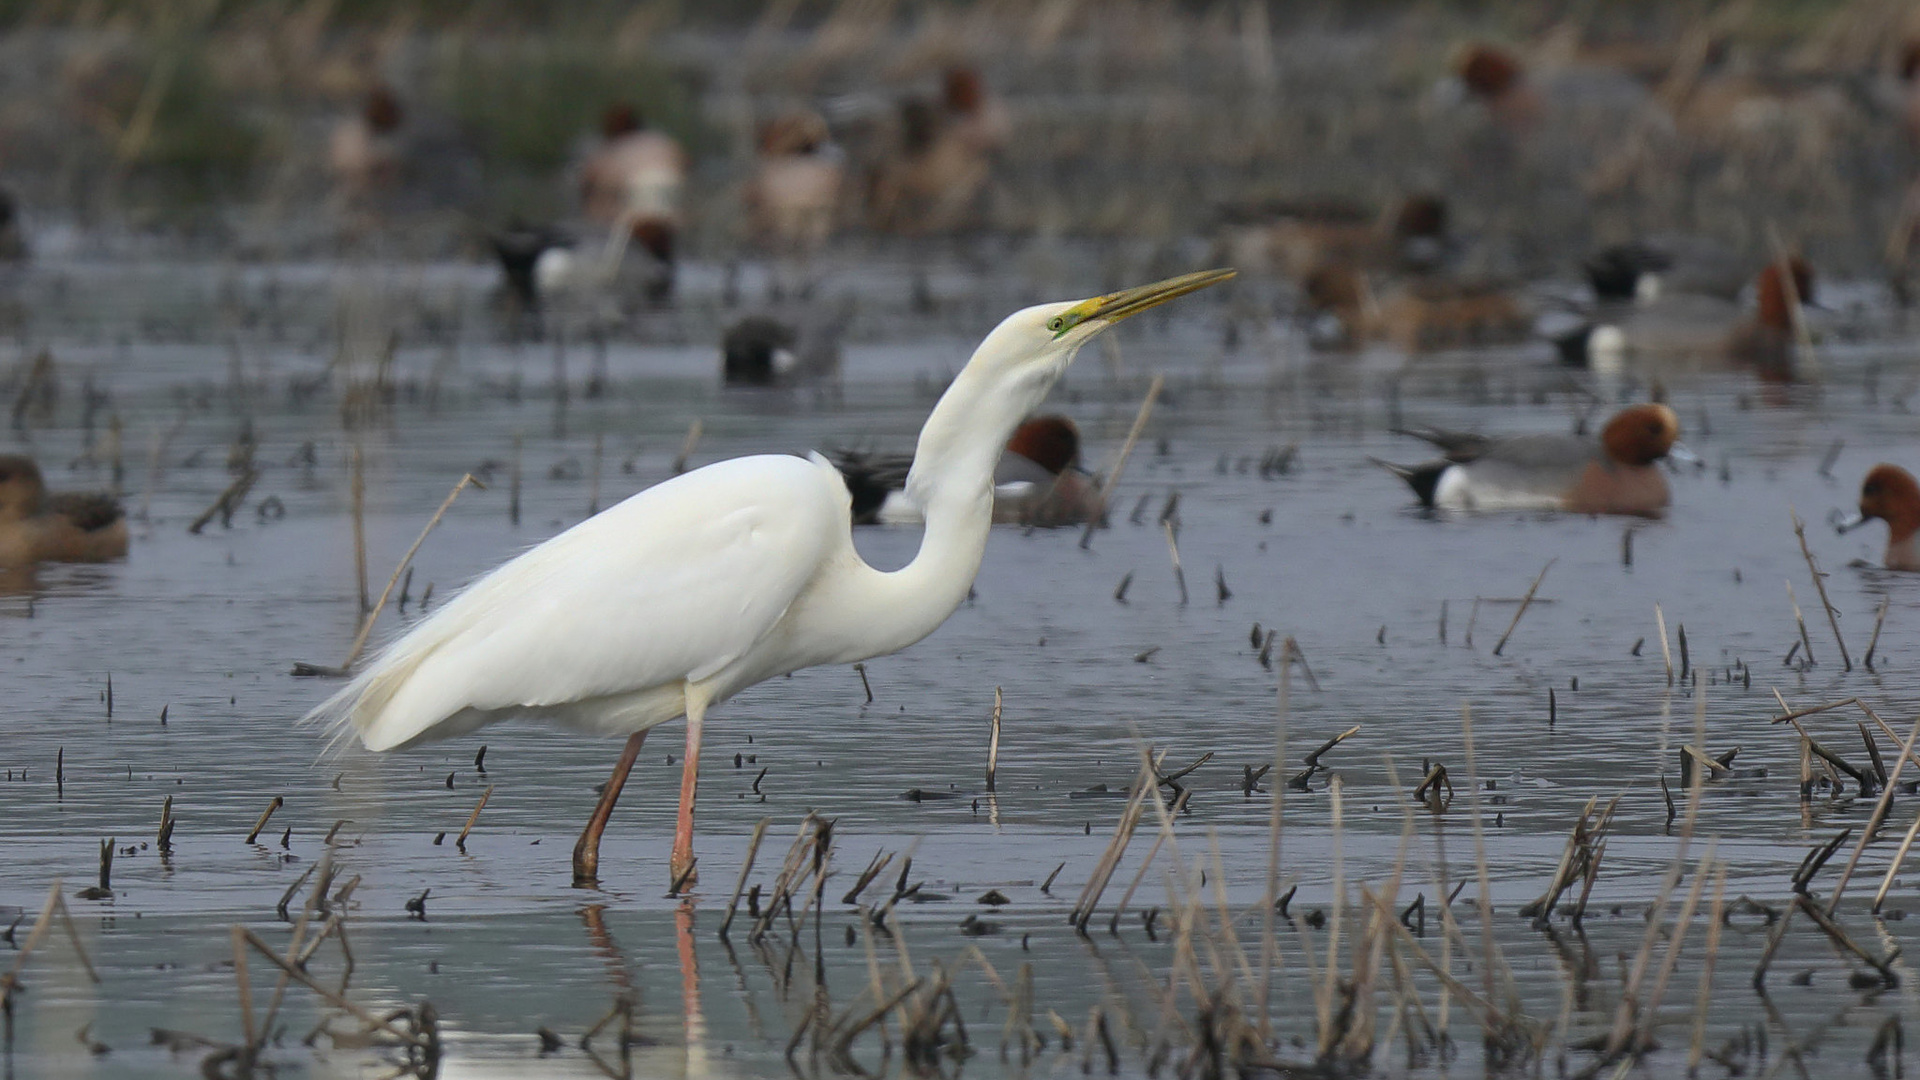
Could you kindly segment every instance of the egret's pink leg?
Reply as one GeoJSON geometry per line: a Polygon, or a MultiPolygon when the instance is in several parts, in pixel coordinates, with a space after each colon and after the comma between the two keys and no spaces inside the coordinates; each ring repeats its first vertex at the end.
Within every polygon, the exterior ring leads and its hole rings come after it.
{"type": "Polygon", "coordinates": [[[644,742],[647,733],[643,730],[635,733],[629,738],[595,809],[574,849],[573,860],[575,886],[588,886],[596,883],[600,839],[644,742]]]}
{"type": "Polygon", "coordinates": [[[698,773],[705,704],[690,688],[687,703],[687,733],[679,807],[674,843],[670,863],[670,888],[682,889],[696,882],[695,859],[692,849],[693,817],[698,781],[698,773]]]}

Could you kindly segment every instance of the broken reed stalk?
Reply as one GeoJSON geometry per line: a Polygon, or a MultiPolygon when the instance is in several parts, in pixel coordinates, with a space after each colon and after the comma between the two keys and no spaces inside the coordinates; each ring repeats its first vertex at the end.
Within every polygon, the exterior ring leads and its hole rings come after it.
{"type": "Polygon", "coordinates": [[[1790,506],[1790,515],[1796,536],[1838,647],[1842,655],[1844,672],[1851,672],[1851,660],[1837,623],[1837,613],[1825,590],[1823,572],[1819,569],[1805,537],[1804,523],[1790,506]]]}
{"type": "Polygon", "coordinates": [[[1920,717],[1917,717],[1908,737],[1901,747],[1901,752],[1890,775],[1884,780],[1882,792],[1856,846],[1833,888],[1825,912],[1830,916],[1835,913],[1850,879],[1867,845],[1874,836],[1890,810],[1898,779],[1913,750],[1916,739],[1920,739],[1920,717]]]}
{"type": "MultiPolygon", "coordinates": [[[[484,489],[484,485],[470,473],[466,473],[455,485],[399,562],[377,601],[368,611],[365,605],[365,573],[364,550],[361,551],[359,566],[365,615],[347,656],[340,666],[342,672],[348,671],[361,655],[377,619],[401,578],[427,537],[440,521],[462,491],[469,485],[484,489]]],[[[356,544],[359,545],[361,535],[356,512],[356,544]]]]}
{"type": "Polygon", "coordinates": [[[729,904],[726,916],[718,930],[718,935],[725,940],[738,908],[739,902],[757,857],[757,852],[766,831],[772,822],[772,818],[768,817],[760,820],[754,828],[737,883],[729,904]]]}
{"type": "Polygon", "coordinates": [[[509,520],[511,525],[518,526],[521,515],[522,464],[523,434],[516,431],[512,439],[512,448],[509,469],[509,520]]]}
{"type": "Polygon", "coordinates": [[[255,1021],[253,997],[248,973],[246,957],[246,944],[243,936],[244,928],[235,923],[230,929],[234,973],[239,1000],[245,1046],[250,1050],[260,1044],[255,1021]]]}
{"type": "Polygon", "coordinates": [[[1672,686],[1674,682],[1674,672],[1670,648],[1664,620],[1664,615],[1660,604],[1656,603],[1655,608],[1656,621],[1666,672],[1666,682],[1668,686],[1672,686]]]}
{"type": "Polygon", "coordinates": [[[1174,817],[1183,809],[1191,791],[1183,789],[1176,797],[1171,809],[1162,817],[1160,829],[1110,917],[1109,933],[1117,937],[1120,919],[1129,906],[1134,895],[1164,843],[1173,836],[1174,817]]]}
{"type": "Polygon", "coordinates": [[[1884,597],[1876,618],[1876,622],[1862,663],[1869,671],[1873,670],[1873,660],[1890,602],[1890,596],[1884,597]]]}
{"type": "Polygon", "coordinates": [[[997,761],[1000,743],[1002,711],[1002,688],[996,685],[990,725],[989,758],[986,773],[986,792],[991,793],[995,792],[997,761]]]}
{"type": "Polygon", "coordinates": [[[1801,645],[1808,664],[1817,663],[1812,655],[1810,641],[1803,614],[1799,605],[1790,581],[1785,581],[1786,588],[1796,621],[1801,645]]]}
{"type": "Polygon", "coordinates": [[[156,835],[156,848],[164,856],[172,850],[171,839],[176,823],[171,808],[173,796],[166,796],[163,801],[160,823],[156,835]]]}
{"type": "Polygon", "coordinates": [[[85,951],[63,897],[63,879],[56,878],[51,885],[45,903],[26,940],[20,947],[12,967],[4,976],[0,976],[0,1007],[4,1007],[10,1019],[13,993],[19,985],[19,976],[29,957],[51,930],[53,918],[56,914],[60,915],[70,940],[90,980],[97,985],[101,981],[85,951]]]}
{"type": "Polygon", "coordinates": [[[1142,401],[1132,425],[1106,476],[1101,484],[1098,495],[1099,513],[1091,514],[1080,540],[1080,546],[1084,549],[1089,545],[1094,530],[1104,521],[1111,497],[1123,472],[1133,449],[1151,415],[1155,403],[1164,386],[1164,376],[1155,373],[1142,401]]]}
{"type": "Polygon", "coordinates": [[[494,785],[490,784],[483,792],[479,800],[466,821],[456,841],[456,849],[463,851],[466,840],[494,790],[494,785]]]}
{"type": "Polygon", "coordinates": [[[1534,580],[1522,600],[1512,620],[1493,650],[1493,655],[1499,656],[1508,640],[1532,602],[1538,587],[1551,567],[1558,559],[1549,560],[1534,580]]]}
{"type": "Polygon", "coordinates": [[[1161,522],[1168,547],[1173,571],[1179,591],[1180,599],[1180,606],[1185,607],[1188,602],[1188,592],[1180,557],[1173,523],[1170,518],[1163,518],[1161,522]]]}
{"type": "Polygon", "coordinates": [[[276,795],[260,816],[246,838],[245,843],[254,845],[259,834],[264,828],[274,812],[284,804],[284,798],[276,795]]]}
{"type": "Polygon", "coordinates": [[[364,523],[365,494],[364,459],[361,446],[356,442],[352,447],[350,457],[350,505],[359,610],[364,614],[371,609],[367,564],[367,553],[364,523]]]}
{"type": "MultiPolygon", "coordinates": [[[[1613,1027],[1605,1045],[1605,1056],[1609,1061],[1629,1050],[1637,1028],[1636,1020],[1642,999],[1641,987],[1647,973],[1655,941],[1659,937],[1668,903],[1684,872],[1707,777],[1704,769],[1694,769],[1687,793],[1687,805],[1673,859],[1649,912],[1647,930],[1628,970],[1626,981],[1615,1015],[1613,1027]]],[[[1696,698],[1693,745],[1705,745],[1706,695],[1703,689],[1696,698]]]]}
{"type": "Polygon", "coordinates": [[[700,441],[703,430],[702,419],[695,418],[690,425],[682,446],[672,465],[672,473],[676,476],[685,472],[689,459],[700,441]]]}
{"type": "Polygon", "coordinates": [[[190,534],[198,535],[217,514],[229,519],[258,476],[257,471],[250,466],[230,484],[189,526],[190,534]]]}
{"type": "Polygon", "coordinates": [[[1256,988],[1256,1012],[1263,1037],[1271,1035],[1269,1001],[1273,972],[1281,961],[1275,923],[1279,889],[1284,805],[1284,784],[1280,781],[1284,775],[1290,711],[1290,679],[1293,639],[1289,636],[1284,645],[1276,695],[1274,758],[1271,767],[1268,860],[1263,901],[1261,971],[1256,988]]]}
{"type": "Polygon", "coordinates": [[[1800,733],[1806,744],[1813,754],[1854,781],[1865,792],[1877,785],[1877,778],[1871,778],[1811,737],[1797,721],[1792,721],[1792,726],[1800,733]]]}
{"type": "Polygon", "coordinates": [[[604,437],[602,433],[595,432],[591,459],[588,516],[598,515],[603,465],[604,437]]]}
{"type": "Polygon", "coordinates": [[[1694,914],[1716,862],[1717,840],[1709,840],[1707,851],[1695,866],[1695,879],[1673,927],[1669,933],[1667,945],[1652,991],[1642,1006],[1635,1046],[1651,1045],[1659,1007],[1689,932],[1694,914]]]}
{"type": "Polygon", "coordinates": [[[288,977],[311,990],[332,1006],[352,1014],[366,1025],[412,1046],[424,1049],[430,1045],[427,1037],[395,1026],[388,1020],[371,1012],[334,991],[320,984],[304,971],[273,952],[267,944],[251,931],[242,926],[234,926],[246,942],[288,977]]]}
{"type": "Polygon", "coordinates": [[[1481,921],[1486,1002],[1498,1010],[1497,974],[1504,974],[1507,987],[1506,1008],[1499,1010],[1499,1028],[1488,1027],[1490,1039],[1501,1029],[1510,1029],[1521,1012],[1511,970],[1507,969],[1495,938],[1491,894],[1490,873],[1486,856],[1484,826],[1473,737],[1473,729],[1470,703],[1462,702],[1463,757],[1467,768],[1470,791],[1469,809],[1474,841],[1479,894],[1475,901],[1481,921]]]}
{"type": "Polygon", "coordinates": [[[1799,710],[1788,710],[1782,699],[1776,699],[1782,701],[1783,715],[1770,718],[1770,722],[1774,724],[1786,723],[1824,712],[1836,710],[1851,705],[1860,704],[1856,696],[1830,703],[1799,710]]]}
{"type": "Polygon", "coordinates": [[[1727,873],[1727,863],[1723,860],[1715,868],[1712,905],[1707,926],[1707,937],[1703,954],[1694,1011],[1692,1036],[1688,1061],[1688,1076],[1696,1076],[1702,1059],[1707,1018],[1712,999],[1712,982],[1724,917],[1724,889],[1727,873]]]}
{"type": "Polygon", "coordinates": [[[1142,815],[1147,794],[1157,792],[1156,761],[1144,764],[1133,785],[1129,799],[1117,823],[1113,836],[1070,913],[1069,922],[1083,932],[1125,850],[1142,815]]]}

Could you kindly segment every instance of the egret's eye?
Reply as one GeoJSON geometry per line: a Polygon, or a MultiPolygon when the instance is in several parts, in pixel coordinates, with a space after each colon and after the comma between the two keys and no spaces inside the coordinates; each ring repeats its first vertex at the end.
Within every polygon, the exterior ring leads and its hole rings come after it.
{"type": "Polygon", "coordinates": [[[1063,332],[1067,327],[1067,323],[1064,316],[1055,316],[1047,323],[1048,329],[1056,333],[1063,332]]]}

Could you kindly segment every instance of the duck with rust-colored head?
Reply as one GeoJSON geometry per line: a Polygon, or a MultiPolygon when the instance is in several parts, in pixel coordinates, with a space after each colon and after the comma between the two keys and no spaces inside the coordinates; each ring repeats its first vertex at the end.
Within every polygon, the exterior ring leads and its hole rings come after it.
{"type": "Polygon", "coordinates": [[[1889,538],[1882,562],[1887,570],[1920,571],[1920,546],[1915,542],[1920,536],[1920,483],[1905,469],[1889,463],[1880,463],[1871,468],[1862,482],[1857,516],[1849,520],[1834,520],[1835,527],[1843,533],[1874,519],[1884,520],[1889,528],[1889,538]]]}
{"type": "Polygon", "coordinates": [[[0,566],[19,568],[41,562],[102,562],[126,556],[129,544],[128,527],[117,501],[108,495],[87,493],[48,493],[36,462],[21,455],[0,455],[0,566]]]}
{"type": "MultiPolygon", "coordinates": [[[[1099,517],[1104,508],[1097,480],[1079,467],[1080,435],[1073,421],[1060,414],[1041,414],[1022,423],[1009,440],[994,474],[994,523],[1049,527],[1083,524],[1099,517]]],[[[910,525],[923,523],[922,510],[902,490],[912,457],[841,451],[829,455],[844,477],[852,497],[852,511],[856,524],[910,525]]]]}
{"type": "MultiPolygon", "coordinates": [[[[1809,264],[1798,255],[1765,265],[1753,278],[1754,310],[1748,313],[1729,300],[1702,294],[1665,294],[1583,325],[1555,339],[1565,363],[1613,372],[1631,366],[1658,374],[1689,370],[1749,370],[1767,382],[1796,382],[1796,310],[1814,300],[1815,276],[1809,264]]],[[[1642,281],[1640,268],[1634,268],[1633,281],[1642,281]]]]}
{"type": "Polygon", "coordinates": [[[1676,414],[1664,404],[1640,404],[1620,411],[1604,426],[1599,437],[1536,434],[1497,437],[1427,428],[1402,431],[1437,445],[1444,455],[1440,460],[1410,467],[1374,461],[1404,479],[1427,507],[1472,511],[1553,510],[1592,514],[1658,515],[1670,502],[1669,486],[1658,463],[1671,455],[1686,456],[1676,414]]]}

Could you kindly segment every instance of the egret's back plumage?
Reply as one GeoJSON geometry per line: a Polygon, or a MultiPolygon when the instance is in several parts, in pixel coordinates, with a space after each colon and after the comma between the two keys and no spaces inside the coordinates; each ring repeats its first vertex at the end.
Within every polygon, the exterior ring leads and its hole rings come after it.
{"type": "Polygon", "coordinates": [[[843,542],[849,550],[848,497],[839,476],[824,460],[758,455],[717,463],[651,487],[496,568],[384,649],[363,671],[307,718],[328,723],[337,742],[353,736],[375,751],[461,734],[510,715],[528,714],[603,733],[631,733],[680,716],[683,686],[722,675],[762,640],[843,542]]]}

